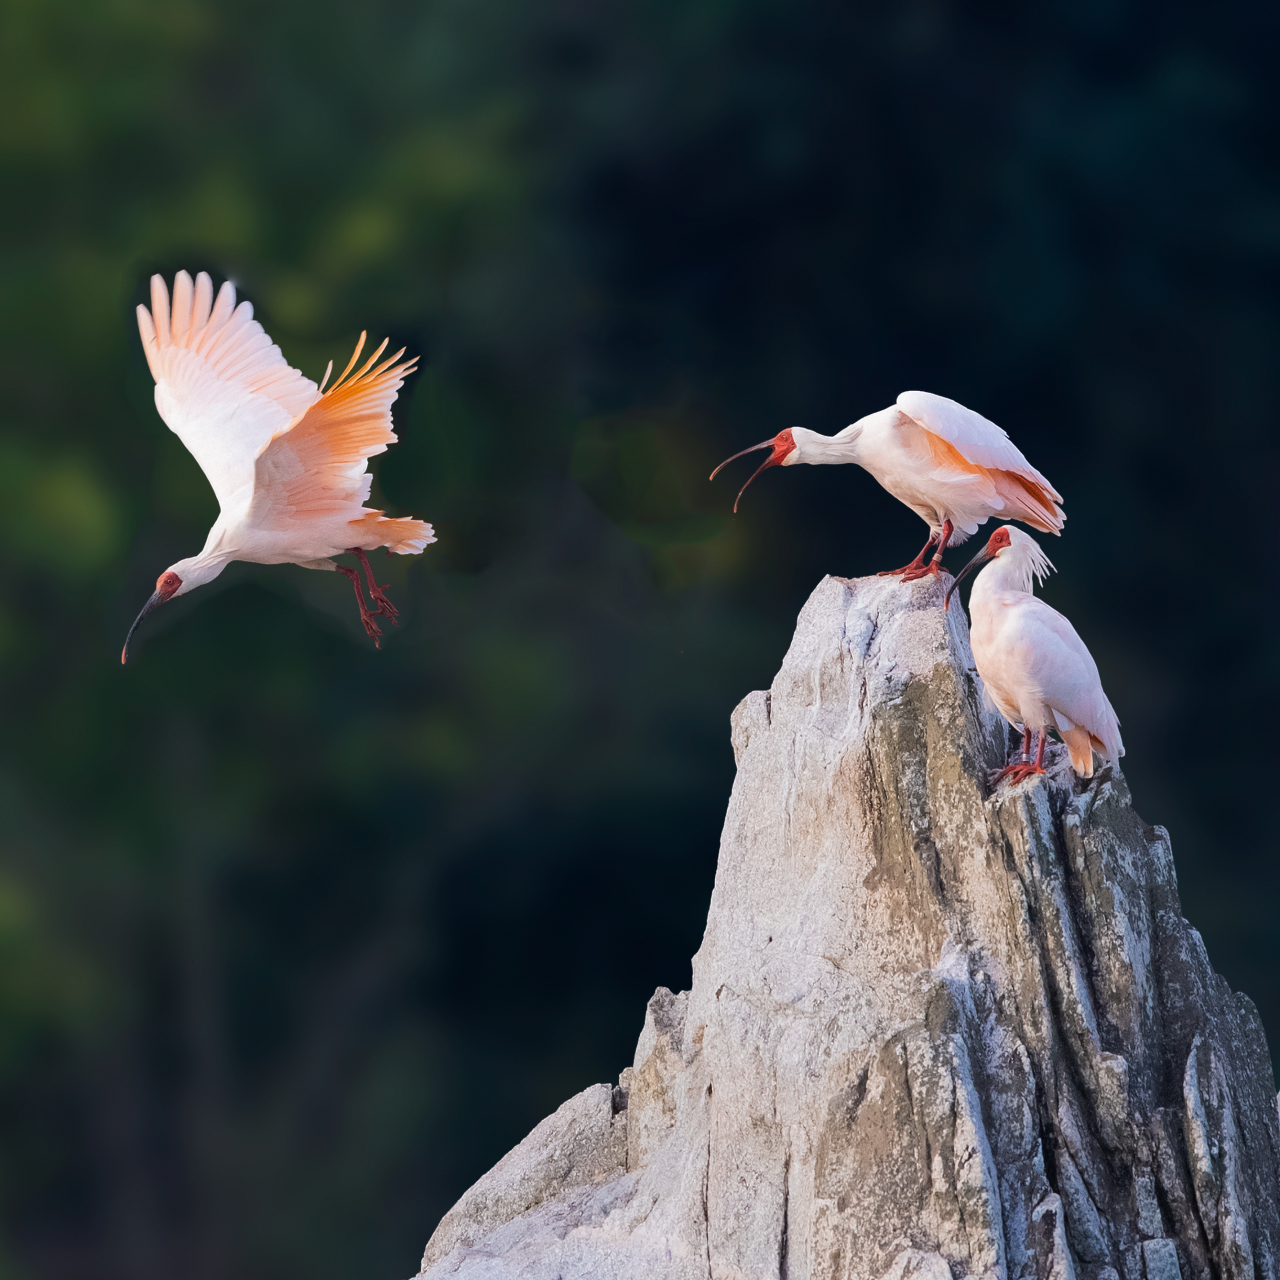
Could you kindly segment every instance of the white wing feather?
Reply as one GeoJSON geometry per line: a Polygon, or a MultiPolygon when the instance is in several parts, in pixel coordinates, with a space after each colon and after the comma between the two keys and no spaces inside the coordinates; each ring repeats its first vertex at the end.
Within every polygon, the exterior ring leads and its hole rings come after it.
{"type": "Polygon", "coordinates": [[[316,400],[318,391],[316,384],[290,365],[256,320],[250,302],[236,304],[234,285],[224,283],[214,303],[211,278],[202,271],[194,283],[184,270],[175,276],[171,312],[169,294],[161,275],[151,277],[152,311],[139,305],[137,313],[145,354],[156,383],[155,399],[158,412],[198,462],[212,486],[224,513],[251,500],[256,458],[263,448],[316,400]]]}
{"type": "Polygon", "coordinates": [[[1045,477],[1032,466],[1000,427],[983,416],[948,398],[923,391],[905,391],[897,397],[897,407],[924,428],[951,444],[966,460],[979,467],[1014,472],[1039,484],[1057,503],[1063,500],[1045,477]]]}
{"type": "Polygon", "coordinates": [[[1053,712],[1059,728],[1083,727],[1104,743],[1108,757],[1113,760],[1124,754],[1117,716],[1104,692],[1097,667],[1087,647],[1067,618],[1037,597],[1028,596],[1017,605],[1019,637],[1036,656],[1035,673],[1045,705],[1053,712]]]}

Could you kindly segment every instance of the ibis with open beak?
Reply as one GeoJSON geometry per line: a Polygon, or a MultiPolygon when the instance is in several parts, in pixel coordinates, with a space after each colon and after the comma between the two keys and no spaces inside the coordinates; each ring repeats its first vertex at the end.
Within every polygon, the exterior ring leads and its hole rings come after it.
{"type": "Polygon", "coordinates": [[[951,399],[923,391],[902,392],[893,406],[867,416],[829,437],[795,426],[726,460],[712,473],[711,480],[728,463],[759,449],[772,451],[740,490],[734,505],[735,514],[743,492],[760,473],[773,466],[855,463],[868,471],[889,492],[921,516],[929,526],[929,539],[913,561],[891,572],[907,581],[939,573],[945,547],[963,542],[991,517],[1019,520],[1042,532],[1060,533],[1065,520],[1057,491],[1028,461],[999,426],[951,399]]]}

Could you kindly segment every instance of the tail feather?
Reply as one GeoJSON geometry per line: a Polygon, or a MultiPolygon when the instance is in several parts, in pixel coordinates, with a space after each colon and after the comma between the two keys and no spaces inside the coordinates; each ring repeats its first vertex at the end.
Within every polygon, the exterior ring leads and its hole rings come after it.
{"type": "Polygon", "coordinates": [[[436,541],[432,524],[409,517],[391,518],[385,517],[381,511],[370,510],[359,519],[349,522],[361,537],[365,551],[385,545],[394,554],[419,554],[431,543],[436,541]]]}
{"type": "Polygon", "coordinates": [[[1067,729],[1058,729],[1068,749],[1073,769],[1079,776],[1088,778],[1093,776],[1093,755],[1095,748],[1102,754],[1106,754],[1102,743],[1081,726],[1067,729]]]}

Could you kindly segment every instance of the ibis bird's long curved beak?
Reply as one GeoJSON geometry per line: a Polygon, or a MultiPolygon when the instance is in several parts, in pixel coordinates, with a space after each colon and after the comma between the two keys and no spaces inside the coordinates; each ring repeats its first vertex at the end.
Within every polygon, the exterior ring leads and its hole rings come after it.
{"type": "Polygon", "coordinates": [[[944,598],[944,611],[948,610],[950,597],[956,590],[963,579],[978,567],[987,561],[994,558],[995,554],[989,548],[984,546],[983,550],[973,557],[955,577],[948,589],[944,598]]]}
{"type": "Polygon", "coordinates": [[[150,597],[133,623],[128,632],[121,654],[121,662],[123,666],[127,661],[129,643],[141,622],[156,606],[164,602],[168,598],[158,588],[150,597]]]}
{"type": "Polygon", "coordinates": [[[145,604],[129,630],[122,650],[121,659],[122,666],[127,662],[129,644],[140,623],[154,608],[170,599],[182,585],[182,579],[170,569],[157,580],[156,588],[145,604]]]}
{"type": "Polygon", "coordinates": [[[714,469],[708,480],[713,481],[718,473],[731,462],[750,453],[773,447],[775,439],[771,438],[761,443],[738,452],[725,460],[714,469]]]}
{"type": "Polygon", "coordinates": [[[789,429],[770,439],[736,453],[717,466],[708,479],[713,481],[718,473],[731,462],[747,454],[768,448],[773,450],[771,455],[749,478],[740,490],[735,500],[733,511],[736,515],[739,502],[746,489],[762,471],[772,466],[779,465],[797,448],[789,429]]]}

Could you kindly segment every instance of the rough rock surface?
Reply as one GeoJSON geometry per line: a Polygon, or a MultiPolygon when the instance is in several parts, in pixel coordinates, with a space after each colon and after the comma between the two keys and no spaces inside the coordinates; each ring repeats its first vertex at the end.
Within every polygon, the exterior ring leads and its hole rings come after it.
{"type": "Polygon", "coordinates": [[[805,1280],[1280,1280],[1280,1126],[1267,1046],[1255,1008],[1213,972],[1200,937],[1182,918],[1168,836],[1137,817],[1120,772],[1105,768],[1086,788],[1056,753],[1048,776],[988,795],[986,772],[1004,761],[1008,730],[981,702],[961,610],[942,613],[937,583],[825,579],[810,597],[772,689],[750,694],[732,716],[737,768],[706,931],[687,994],[659,990],[649,1004],[635,1059],[615,1090],[599,1084],[566,1103],[476,1184],[438,1226],[423,1257],[423,1274],[437,1278],[805,1280]]]}

